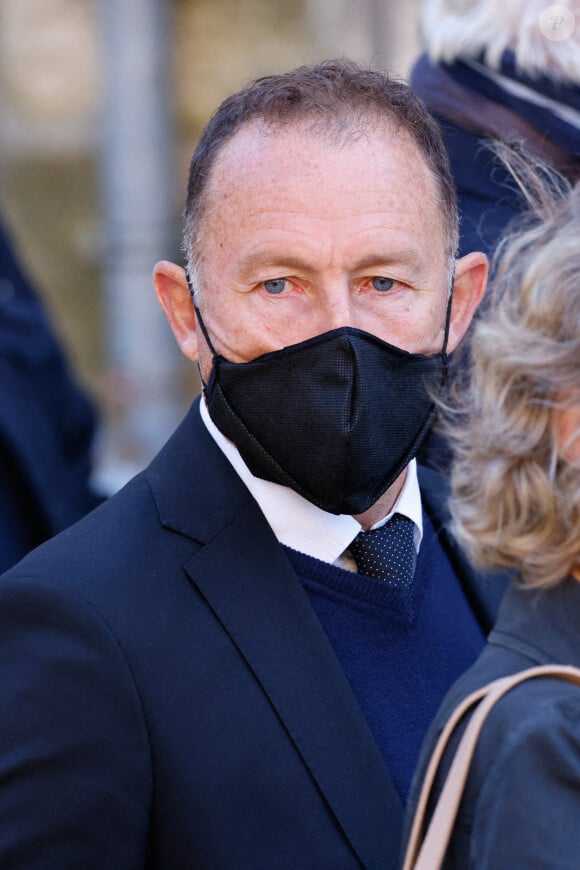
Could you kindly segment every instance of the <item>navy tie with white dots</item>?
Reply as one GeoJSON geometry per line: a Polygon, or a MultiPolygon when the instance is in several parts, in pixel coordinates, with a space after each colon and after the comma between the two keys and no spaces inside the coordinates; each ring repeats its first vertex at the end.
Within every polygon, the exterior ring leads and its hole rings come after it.
{"type": "Polygon", "coordinates": [[[400,586],[409,586],[413,579],[416,560],[416,550],[414,542],[414,524],[412,520],[396,512],[389,521],[378,529],[360,532],[350,545],[349,549],[357,565],[359,573],[383,581],[388,581],[400,586]]]}

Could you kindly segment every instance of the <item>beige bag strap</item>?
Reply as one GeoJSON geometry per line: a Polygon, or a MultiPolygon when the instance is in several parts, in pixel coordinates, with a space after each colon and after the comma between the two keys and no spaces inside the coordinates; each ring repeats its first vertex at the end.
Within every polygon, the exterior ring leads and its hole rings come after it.
{"type": "Polygon", "coordinates": [[[507,677],[501,678],[490,683],[469,695],[455,710],[443,729],[431,757],[424,779],[415,814],[402,870],[439,870],[443,862],[467,778],[470,765],[481,729],[490,711],[500,698],[513,688],[524,681],[538,677],[555,677],[580,685],[580,669],[571,666],[545,665],[530,668],[507,677]],[[458,723],[473,705],[478,705],[461,739],[426,833],[423,839],[423,831],[427,804],[442,756],[458,723]]]}

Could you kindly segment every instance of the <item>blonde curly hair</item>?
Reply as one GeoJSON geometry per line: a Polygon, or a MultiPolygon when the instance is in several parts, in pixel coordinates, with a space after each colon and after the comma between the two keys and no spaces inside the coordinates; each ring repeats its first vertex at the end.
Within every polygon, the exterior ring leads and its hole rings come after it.
{"type": "Polygon", "coordinates": [[[555,409],[564,405],[580,407],[580,183],[572,189],[559,175],[500,145],[496,150],[512,172],[531,208],[526,227],[504,242],[498,253],[495,280],[488,309],[476,325],[471,345],[471,371],[468,383],[458,383],[450,404],[445,408],[446,430],[454,445],[455,457],[451,478],[454,533],[476,565],[487,568],[516,567],[525,586],[551,586],[580,567],[580,470],[558,442],[554,418],[555,409]]]}

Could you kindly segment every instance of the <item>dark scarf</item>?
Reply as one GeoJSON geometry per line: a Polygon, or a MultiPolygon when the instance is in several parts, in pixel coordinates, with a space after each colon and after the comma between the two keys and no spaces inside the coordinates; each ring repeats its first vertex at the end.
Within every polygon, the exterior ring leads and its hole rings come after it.
{"type": "Polygon", "coordinates": [[[435,115],[482,136],[520,143],[529,151],[545,160],[572,179],[580,177],[580,88],[543,76],[532,78],[517,71],[513,54],[505,51],[498,70],[486,66],[481,58],[458,61],[451,64],[432,63],[425,54],[418,59],[411,73],[411,87],[435,115]]]}

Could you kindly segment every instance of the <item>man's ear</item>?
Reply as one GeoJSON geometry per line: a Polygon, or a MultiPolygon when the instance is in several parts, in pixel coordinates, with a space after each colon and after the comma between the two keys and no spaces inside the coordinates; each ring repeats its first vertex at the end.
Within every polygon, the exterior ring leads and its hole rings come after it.
{"type": "Polygon", "coordinates": [[[153,274],[156,293],[160,304],[170,325],[176,340],[183,354],[192,361],[198,361],[198,348],[196,326],[196,316],[187,281],[185,271],[182,267],[168,261],[160,261],[154,268],[153,274]]]}
{"type": "Polygon", "coordinates": [[[464,256],[456,261],[448,345],[448,352],[455,350],[468,328],[486,289],[488,273],[488,261],[486,255],[480,252],[475,252],[464,256]]]}

